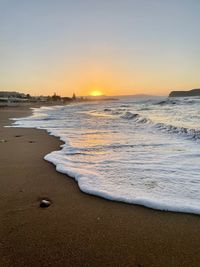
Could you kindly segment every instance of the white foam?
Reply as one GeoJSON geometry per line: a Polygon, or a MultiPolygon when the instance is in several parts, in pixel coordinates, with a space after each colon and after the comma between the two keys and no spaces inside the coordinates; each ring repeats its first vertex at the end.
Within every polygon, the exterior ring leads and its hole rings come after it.
{"type": "Polygon", "coordinates": [[[143,101],[131,103],[129,99],[118,102],[114,101],[95,104],[95,103],[74,105],[63,107],[34,109],[34,116],[18,119],[14,122],[13,127],[34,127],[40,129],[46,129],[50,134],[60,138],[64,143],[59,151],[54,151],[45,156],[45,160],[53,163],[58,171],[74,178],[83,192],[102,197],[107,199],[129,203],[143,205],[147,207],[156,209],[200,214],[200,170],[199,163],[200,155],[198,143],[184,139],[184,135],[197,137],[199,129],[192,128],[196,123],[197,118],[193,115],[199,112],[197,102],[196,111],[192,110],[192,105],[179,101],[179,109],[170,104],[166,104],[167,108],[163,109],[162,105],[154,105],[155,101],[145,101],[145,109],[143,101]],[[182,116],[179,111],[182,105],[182,116]],[[182,127],[179,122],[182,117],[182,127]],[[187,120],[185,115],[188,111],[187,120]]]}

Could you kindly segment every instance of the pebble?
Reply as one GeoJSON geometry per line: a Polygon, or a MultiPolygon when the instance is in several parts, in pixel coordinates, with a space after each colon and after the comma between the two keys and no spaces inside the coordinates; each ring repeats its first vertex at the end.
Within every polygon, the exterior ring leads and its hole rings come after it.
{"type": "Polygon", "coordinates": [[[51,204],[52,203],[48,200],[43,199],[42,201],[41,199],[40,206],[42,208],[46,208],[50,206],[51,204]]]}

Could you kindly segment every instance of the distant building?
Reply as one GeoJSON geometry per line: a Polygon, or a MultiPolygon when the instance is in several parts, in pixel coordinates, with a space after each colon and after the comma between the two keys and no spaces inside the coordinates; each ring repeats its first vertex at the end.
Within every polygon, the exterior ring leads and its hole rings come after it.
{"type": "Polygon", "coordinates": [[[57,101],[61,100],[61,97],[55,93],[54,94],[52,97],[52,101],[57,101]]]}
{"type": "Polygon", "coordinates": [[[0,97],[3,98],[26,98],[26,95],[23,93],[21,93],[13,91],[0,91],[0,97]]]}
{"type": "Polygon", "coordinates": [[[72,98],[70,97],[62,97],[62,101],[64,102],[67,102],[72,101],[72,98]]]}
{"type": "Polygon", "coordinates": [[[0,91],[0,106],[10,106],[29,102],[29,99],[28,99],[26,94],[13,91],[0,91]]]}

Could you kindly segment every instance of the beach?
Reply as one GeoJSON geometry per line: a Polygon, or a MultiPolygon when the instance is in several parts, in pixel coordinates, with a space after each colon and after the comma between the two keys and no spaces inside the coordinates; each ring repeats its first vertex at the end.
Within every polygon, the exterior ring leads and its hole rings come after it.
{"type": "Polygon", "coordinates": [[[44,130],[16,128],[3,128],[11,123],[8,118],[26,116],[31,113],[29,107],[0,108],[0,210],[0,266],[114,266],[200,266],[200,249],[199,245],[200,233],[200,217],[196,215],[158,211],[139,206],[110,201],[82,193],[73,179],[56,172],[55,167],[43,159],[46,154],[59,148],[62,143],[56,138],[47,134],[44,130]],[[40,201],[45,198],[53,202],[50,207],[43,209],[39,207],[40,201]]]}

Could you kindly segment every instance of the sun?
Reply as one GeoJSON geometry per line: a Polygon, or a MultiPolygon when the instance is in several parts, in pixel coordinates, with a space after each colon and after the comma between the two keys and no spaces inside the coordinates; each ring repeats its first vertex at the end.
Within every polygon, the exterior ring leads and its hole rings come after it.
{"type": "Polygon", "coordinates": [[[91,90],[90,96],[101,96],[104,94],[99,90],[93,90],[92,92],[91,90]]]}

